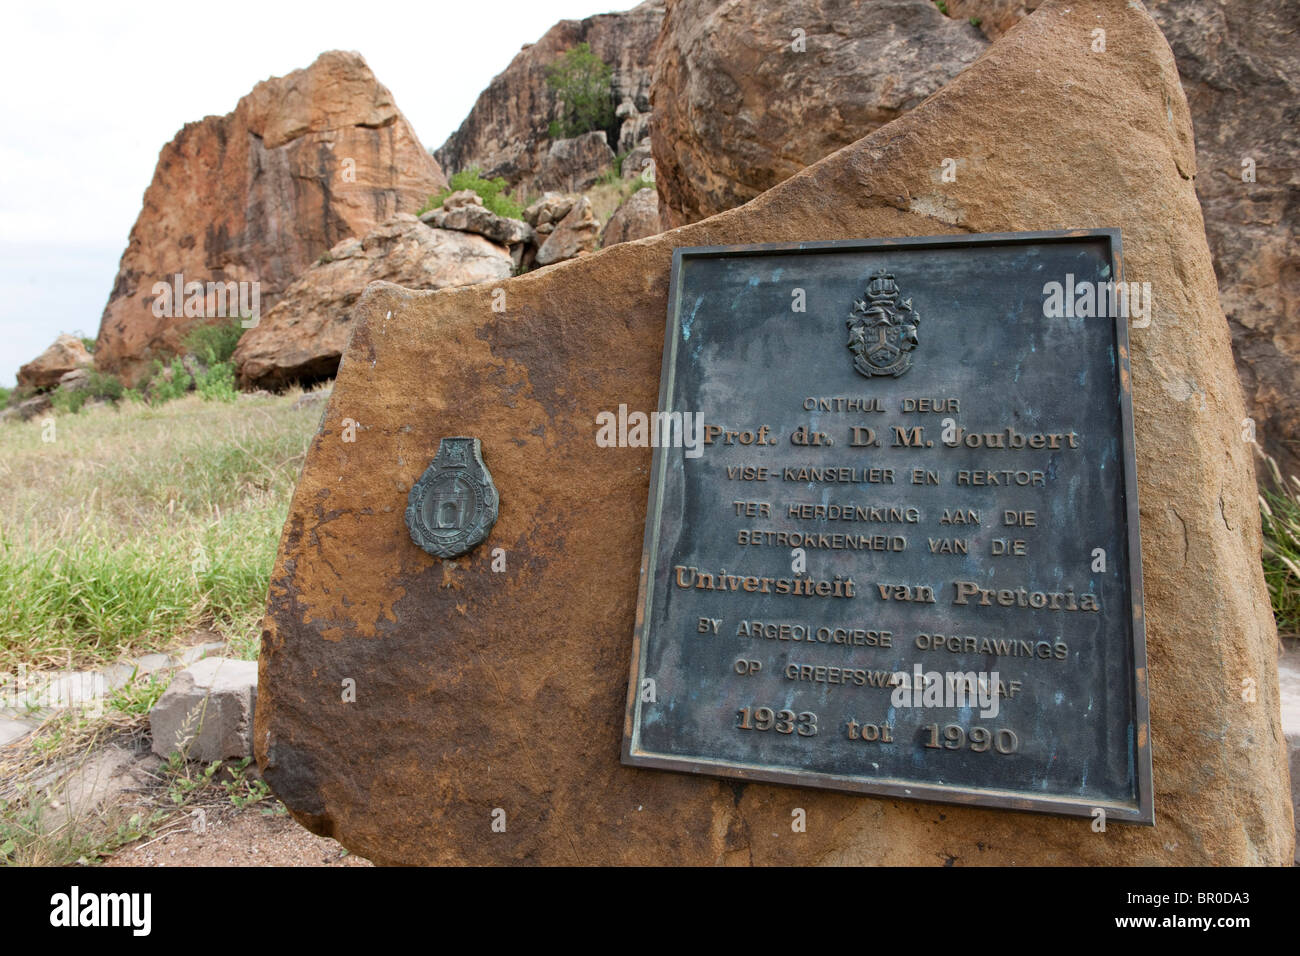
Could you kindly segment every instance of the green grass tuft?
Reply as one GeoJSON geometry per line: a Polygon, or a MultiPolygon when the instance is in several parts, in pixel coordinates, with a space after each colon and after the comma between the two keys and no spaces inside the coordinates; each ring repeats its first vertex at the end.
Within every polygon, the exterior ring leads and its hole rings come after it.
{"type": "Polygon", "coordinates": [[[161,406],[130,403],[89,408],[74,418],[60,419],[54,442],[43,442],[39,421],[0,427],[0,479],[7,491],[0,503],[0,669],[97,663],[116,659],[122,654],[161,649],[197,626],[215,626],[253,651],[283,521],[310,437],[320,417],[319,407],[291,409],[298,393],[211,403],[194,394],[161,406]]]}

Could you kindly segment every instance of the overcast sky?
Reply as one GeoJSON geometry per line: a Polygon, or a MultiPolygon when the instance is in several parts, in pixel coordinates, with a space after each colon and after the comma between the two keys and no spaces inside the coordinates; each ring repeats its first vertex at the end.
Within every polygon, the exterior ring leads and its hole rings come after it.
{"type": "Polygon", "coordinates": [[[411,123],[426,148],[436,148],[457,128],[492,77],[503,70],[522,45],[537,40],[555,21],[634,7],[637,0],[490,0],[480,3],[319,0],[309,5],[272,0],[214,3],[162,2],[15,4],[6,8],[0,79],[0,385],[14,385],[16,370],[64,331],[95,336],[124,249],[162,146],[187,122],[229,112],[258,81],[307,66],[325,49],[359,50],[411,123]]]}

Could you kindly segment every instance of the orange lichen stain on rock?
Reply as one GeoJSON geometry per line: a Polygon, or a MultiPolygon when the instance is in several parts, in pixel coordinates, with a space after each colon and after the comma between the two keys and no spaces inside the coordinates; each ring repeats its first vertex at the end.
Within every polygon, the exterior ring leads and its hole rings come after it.
{"type": "MultiPolygon", "coordinates": [[[[403,521],[402,517],[389,513],[365,516],[354,513],[335,516],[311,529],[317,559],[300,565],[297,584],[299,598],[304,606],[304,621],[333,624],[342,621],[353,635],[376,638],[380,621],[397,622],[393,606],[406,595],[405,589],[391,582],[416,571],[404,559],[394,564],[394,528],[381,526],[403,521]],[[334,531],[334,525],[339,523],[347,530],[334,531]]],[[[343,630],[333,627],[321,634],[328,640],[342,640],[343,630]]]]}

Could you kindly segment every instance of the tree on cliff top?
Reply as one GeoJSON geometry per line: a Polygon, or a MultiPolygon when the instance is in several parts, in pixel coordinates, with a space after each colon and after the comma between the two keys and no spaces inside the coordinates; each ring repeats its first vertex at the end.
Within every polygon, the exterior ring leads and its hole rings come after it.
{"type": "Polygon", "coordinates": [[[612,68],[592,52],[588,43],[584,42],[569,50],[548,67],[547,84],[555,91],[562,106],[561,116],[550,124],[549,133],[552,138],[567,138],[610,127],[614,120],[611,82],[612,68]]]}

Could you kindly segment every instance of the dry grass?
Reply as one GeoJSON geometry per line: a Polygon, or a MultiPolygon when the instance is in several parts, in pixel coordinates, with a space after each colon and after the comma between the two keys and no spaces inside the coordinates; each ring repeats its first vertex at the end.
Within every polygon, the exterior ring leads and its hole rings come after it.
{"type": "Polygon", "coordinates": [[[125,403],[54,417],[52,436],[41,420],[0,427],[0,663],[0,670],[91,664],[165,646],[182,633],[204,624],[246,641],[260,615],[288,502],[322,406],[291,408],[300,391],[278,396],[242,397],[234,403],[204,402],[196,394],[156,407],[125,403]]]}

